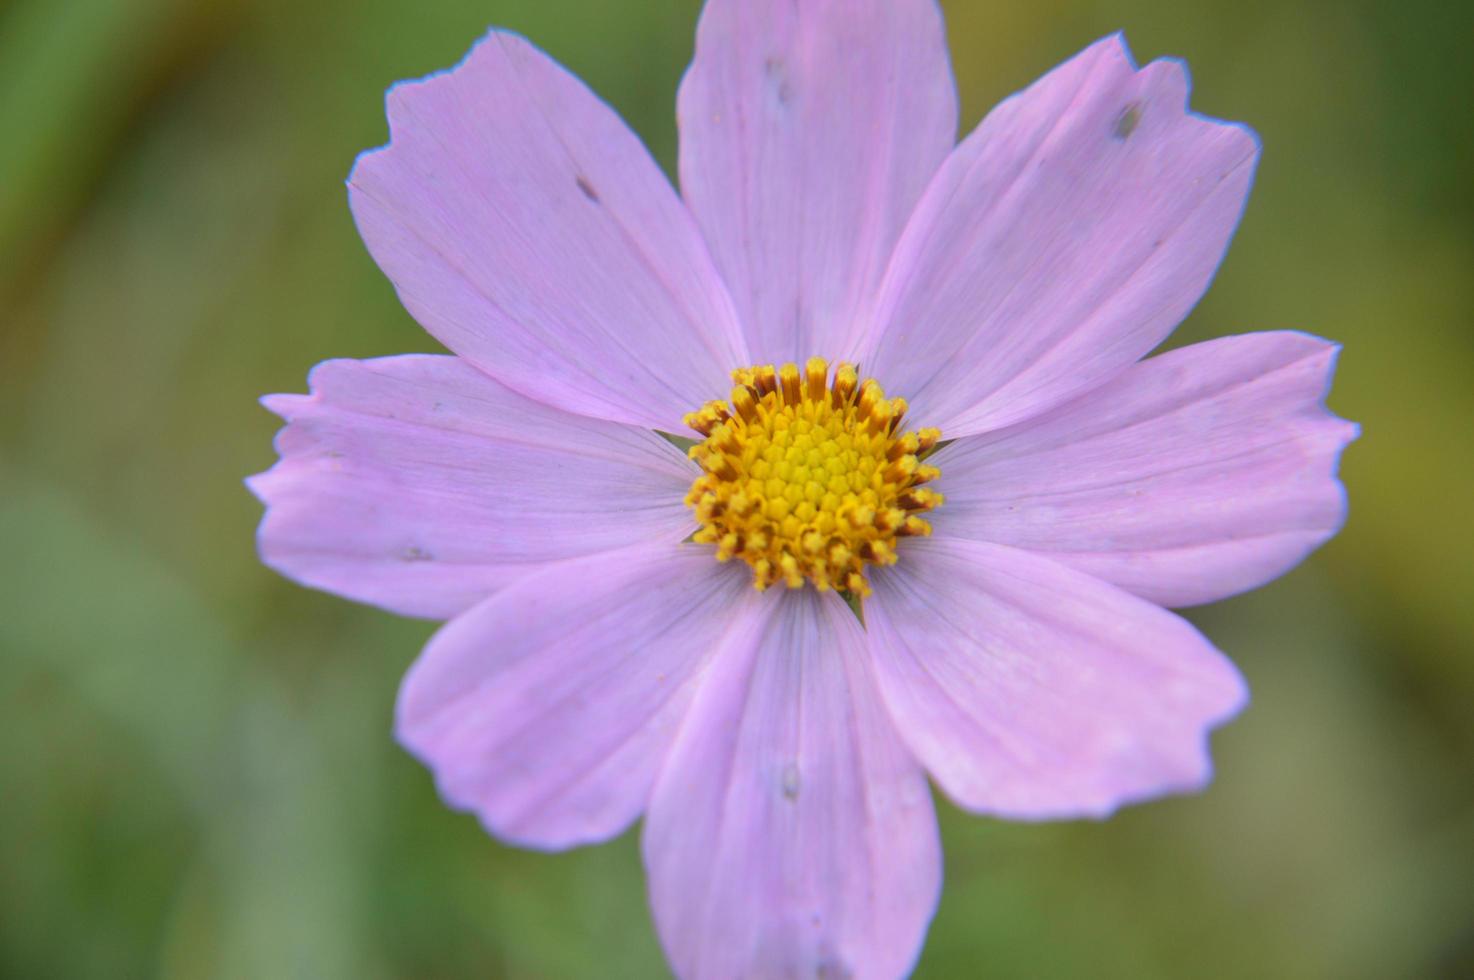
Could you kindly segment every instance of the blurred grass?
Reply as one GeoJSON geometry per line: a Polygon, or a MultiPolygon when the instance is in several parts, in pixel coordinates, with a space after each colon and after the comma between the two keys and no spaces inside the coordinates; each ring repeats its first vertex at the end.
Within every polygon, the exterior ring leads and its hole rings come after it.
{"type": "MultiPolygon", "coordinates": [[[[432,349],[360,247],[340,183],[355,153],[385,139],[380,93],[391,82],[453,64],[489,23],[524,31],[618,107],[669,169],[674,157],[673,91],[689,54],[695,2],[444,2],[232,0],[7,0],[0,12],[0,334],[0,734],[0,975],[23,977],[659,977],[634,840],[553,857],[503,849],[436,801],[428,779],[387,734],[396,682],[431,628],[294,588],[257,565],[251,540],[258,509],[239,479],[270,464],[273,420],[253,404],[263,391],[298,390],[317,359],[432,349]]],[[[942,806],[948,881],[920,977],[1394,977],[1474,975],[1474,659],[1474,438],[1474,129],[1468,122],[1474,7],[1458,1],[1275,3],[1050,0],[1030,5],[946,3],[965,123],[1098,35],[1124,26],[1139,58],[1185,55],[1193,68],[1195,109],[1251,122],[1266,144],[1255,195],[1219,280],[1174,343],[1259,328],[1299,327],[1346,343],[1332,408],[1364,425],[1343,466],[1353,508],[1346,532],[1303,568],[1267,589],[1193,614],[1250,677],[1256,704],[1216,739],[1219,779],[1207,795],[1136,808],[1105,824],[1018,826],[967,818],[942,806]]]]}

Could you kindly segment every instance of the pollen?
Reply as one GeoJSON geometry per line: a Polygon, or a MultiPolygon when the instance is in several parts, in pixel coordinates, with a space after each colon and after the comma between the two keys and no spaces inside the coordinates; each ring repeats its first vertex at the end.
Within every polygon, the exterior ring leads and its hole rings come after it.
{"type": "Polygon", "coordinates": [[[734,370],[730,402],[712,401],[683,420],[704,438],[689,451],[702,470],[685,499],[701,525],[692,540],[715,546],[718,561],[743,560],[753,569],[755,587],[763,591],[778,582],[797,590],[807,581],[820,590],[834,589],[862,597],[871,593],[864,567],[896,563],[899,539],[932,533],[924,515],[942,503],[942,496],[923,485],[938,478],[939,470],[922,462],[940,438],[939,430],[899,431],[908,406],[903,398],[888,398],[874,379],[860,380],[855,365],[839,362],[831,377],[828,362],[815,356],[804,364],[765,365],[734,370]]]}

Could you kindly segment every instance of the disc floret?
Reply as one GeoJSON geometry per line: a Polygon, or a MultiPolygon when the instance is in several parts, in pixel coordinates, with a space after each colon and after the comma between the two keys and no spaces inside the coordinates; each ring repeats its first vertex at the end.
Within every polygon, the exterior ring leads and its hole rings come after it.
{"type": "Polygon", "coordinates": [[[922,516],[942,503],[942,495],[922,485],[937,478],[939,471],[921,461],[941,437],[938,429],[898,432],[907,407],[904,398],[888,398],[874,379],[860,380],[854,364],[838,363],[831,381],[828,362],[815,356],[804,364],[764,365],[734,370],[730,402],[713,401],[685,417],[685,423],[704,437],[689,453],[703,470],[685,499],[701,524],[693,540],[714,545],[719,562],[739,558],[752,566],[755,586],[761,591],[779,581],[796,590],[807,580],[820,590],[832,588],[865,597],[870,591],[863,567],[895,563],[899,538],[930,535],[931,526],[922,516]]]}

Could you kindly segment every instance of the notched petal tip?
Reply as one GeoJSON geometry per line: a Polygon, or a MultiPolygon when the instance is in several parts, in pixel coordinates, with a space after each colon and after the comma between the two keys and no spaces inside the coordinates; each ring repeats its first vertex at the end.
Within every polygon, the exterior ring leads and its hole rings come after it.
{"type": "MultiPolygon", "coordinates": [[[[1102,64],[1116,63],[1107,70],[1138,77],[1143,88],[1149,90],[1157,112],[1169,108],[1176,109],[1192,123],[1202,124],[1204,133],[1220,129],[1217,138],[1242,144],[1236,155],[1240,161],[1228,171],[1236,170],[1245,163],[1256,164],[1262,148],[1261,139],[1253,129],[1243,122],[1223,119],[1192,110],[1191,105],[1192,76],[1187,59],[1176,56],[1164,56],[1139,66],[1122,30],[1102,38],[1077,55],[1077,59],[1093,54],[1102,64]]],[[[1135,136],[1147,111],[1143,100],[1127,100],[1121,107],[1111,124],[1112,135],[1118,140],[1123,141],[1135,136]]]]}
{"type": "Polygon", "coordinates": [[[384,146],[364,151],[359,157],[390,147],[394,141],[396,122],[401,119],[401,111],[409,109],[414,102],[437,87],[451,83],[456,76],[490,54],[490,50],[494,45],[502,53],[517,57],[540,53],[538,48],[522,34],[494,26],[474,42],[455,64],[417,77],[396,81],[384,91],[384,106],[390,129],[390,139],[384,146]]]}
{"type": "Polygon", "coordinates": [[[273,468],[243,478],[242,483],[259,502],[269,507],[270,503],[269,495],[271,491],[270,484],[273,468]]]}
{"type": "Polygon", "coordinates": [[[1132,72],[1137,71],[1139,66],[1127,38],[1124,27],[1102,37],[1083,50],[1081,54],[1091,54],[1119,62],[1132,72]]]}
{"type": "Polygon", "coordinates": [[[1189,79],[1183,62],[1163,58],[1138,69],[1122,33],[1100,39],[991,112],[956,149],[934,179],[897,247],[861,354],[912,399],[915,410],[956,437],[1002,428],[1063,403],[1148,353],[1168,335],[1208,287],[1244,209],[1258,157],[1258,141],[1246,127],[1202,116],[1188,108],[1189,79]]]}
{"type": "Polygon", "coordinates": [[[1079,819],[1102,821],[1112,818],[1124,808],[1173,796],[1195,795],[1208,791],[1216,775],[1212,746],[1213,735],[1242,713],[1250,704],[1250,693],[1247,682],[1235,664],[1219,651],[1210,647],[1217,655],[1212,667],[1181,692],[1183,697],[1196,703],[1200,721],[1196,738],[1189,733],[1183,736],[1184,750],[1176,757],[1167,758],[1141,744],[1131,751],[1140,756],[1141,764],[1152,768],[1155,776],[1149,781],[1124,790],[1111,786],[1102,787],[1097,795],[1089,795],[1077,800],[1011,809],[1004,807],[986,810],[990,815],[1027,822],[1079,819]]]}
{"type": "MultiPolygon", "coordinates": [[[[307,376],[308,393],[287,392],[263,395],[257,400],[262,406],[288,423],[323,403],[338,380],[372,364],[373,360],[363,361],[347,358],[332,358],[320,362],[309,369],[307,376]]],[[[404,360],[407,356],[379,358],[383,361],[404,360]]]]}
{"type": "Polygon", "coordinates": [[[1345,491],[1336,476],[1341,452],[1358,430],[1324,405],[1339,347],[1317,337],[1293,331],[1269,331],[1223,338],[1166,352],[1133,365],[1110,383],[1045,415],[989,437],[955,442],[943,462],[949,503],[938,526],[949,534],[1013,545],[1044,553],[1159,604],[1176,608],[1211,602],[1264,584],[1292,569],[1340,528],[1346,511],[1345,491]]]}
{"type": "Polygon", "coordinates": [[[1333,386],[1335,373],[1339,366],[1344,347],[1341,343],[1300,331],[1284,331],[1285,334],[1299,338],[1308,346],[1314,348],[1324,375],[1324,380],[1317,406],[1328,419],[1337,423],[1341,431],[1341,443],[1343,447],[1360,437],[1361,427],[1359,423],[1345,419],[1333,412],[1327,404],[1333,386]]]}
{"type": "Polygon", "coordinates": [[[296,393],[274,393],[260,396],[258,403],[275,415],[288,422],[295,416],[314,401],[313,396],[296,393]]]}
{"type": "Polygon", "coordinates": [[[274,437],[279,461],[246,484],[267,508],[257,539],[264,562],[294,581],[411,616],[446,619],[544,562],[603,551],[645,539],[677,540],[689,532],[689,518],[680,496],[692,477],[686,462],[668,443],[646,430],[574,416],[524,398],[454,356],[401,355],[364,361],[336,359],[318,364],[309,375],[310,394],[267,396],[266,405],[287,420],[274,437]]]}
{"type": "Polygon", "coordinates": [[[474,43],[454,65],[418,77],[396,81],[385,90],[383,98],[384,110],[389,132],[384,144],[359,151],[344,182],[352,191],[363,192],[364,174],[379,164],[394,145],[398,129],[408,113],[410,104],[424,91],[443,79],[449,79],[467,66],[486,43],[502,31],[494,27],[474,43]]]}
{"type": "Polygon", "coordinates": [[[1202,789],[1212,777],[1208,734],[1244,708],[1248,690],[1238,669],[1186,621],[1156,606],[1036,554],[986,544],[934,539],[916,544],[904,565],[877,575],[874,598],[867,605],[867,634],[889,708],[909,746],[949,797],[970,811],[1019,820],[1102,818],[1130,803],[1202,789]],[[953,622],[938,622],[923,611],[942,607],[953,609],[953,622]],[[1009,666],[1027,662],[1027,673],[1009,666]]]}
{"type": "Polygon", "coordinates": [[[918,765],[898,739],[877,692],[859,626],[839,597],[805,589],[764,603],[771,616],[749,644],[727,644],[713,658],[689,715],[662,769],[645,821],[642,844],[657,930],[676,973],[684,977],[901,977],[914,965],[941,886],[940,849],[930,791],[918,765]]]}
{"type": "Polygon", "coordinates": [[[692,63],[682,78],[677,98],[681,186],[743,318],[753,363],[798,361],[814,353],[845,354],[907,218],[956,139],[957,103],[940,10],[934,0],[849,0],[794,3],[790,0],[708,0],[701,11],[692,63]]]}
{"type": "Polygon", "coordinates": [[[743,345],[734,311],[687,210],[634,132],[587,86],[522,37],[493,30],[453,68],[392,87],[385,97],[389,142],[358,157],[348,178],[349,204],[362,239],[412,317],[456,354],[514,389],[570,412],[642,426],[671,428],[741,354],[743,345]]]}
{"type": "Polygon", "coordinates": [[[440,795],[453,808],[474,813],[491,835],[521,846],[555,850],[603,840],[621,831],[645,809],[651,786],[707,657],[723,636],[738,632],[754,601],[741,581],[696,552],[655,542],[568,562],[526,577],[447,624],[431,640],[402,683],[395,707],[395,735],[400,744],[433,772],[440,795]],[[570,578],[589,584],[576,592],[565,587],[570,578]]]}
{"type": "Polygon", "coordinates": [[[1159,79],[1163,92],[1161,97],[1164,104],[1176,104],[1191,123],[1197,124],[1203,133],[1212,132],[1219,139],[1234,147],[1239,162],[1233,166],[1234,171],[1245,165],[1256,166],[1262,150],[1262,142],[1257,132],[1244,122],[1219,118],[1194,110],[1191,105],[1192,79],[1190,67],[1186,59],[1172,56],[1157,59],[1140,69],[1138,74],[1154,73],[1159,79]],[[1173,92],[1181,93],[1175,100],[1171,96],[1173,92]]]}

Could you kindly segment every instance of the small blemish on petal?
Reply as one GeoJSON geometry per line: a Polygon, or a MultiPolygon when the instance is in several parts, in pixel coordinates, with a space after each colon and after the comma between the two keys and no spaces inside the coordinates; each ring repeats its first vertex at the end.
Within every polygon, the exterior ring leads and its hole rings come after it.
{"type": "Polygon", "coordinates": [[[434,555],[416,545],[412,545],[402,550],[400,554],[401,561],[410,562],[417,562],[430,561],[434,560],[434,555]]]}
{"type": "Polygon", "coordinates": [[[833,958],[829,958],[818,963],[815,970],[815,980],[852,980],[854,974],[843,961],[833,958]]]}
{"type": "Polygon", "coordinates": [[[1118,140],[1125,140],[1135,131],[1141,121],[1142,108],[1139,103],[1133,102],[1127,104],[1115,120],[1113,131],[1114,138],[1118,140]]]}
{"type": "Polygon", "coordinates": [[[780,57],[770,56],[765,61],[764,66],[766,75],[780,105],[786,106],[791,102],[793,93],[792,88],[787,76],[786,64],[780,57]]]}
{"type": "Polygon", "coordinates": [[[588,200],[594,203],[600,203],[600,196],[587,178],[579,174],[576,178],[576,184],[578,188],[588,200]]]}
{"type": "Polygon", "coordinates": [[[782,793],[787,800],[796,800],[799,794],[800,786],[800,774],[796,763],[790,763],[785,766],[782,776],[782,793]]]}

